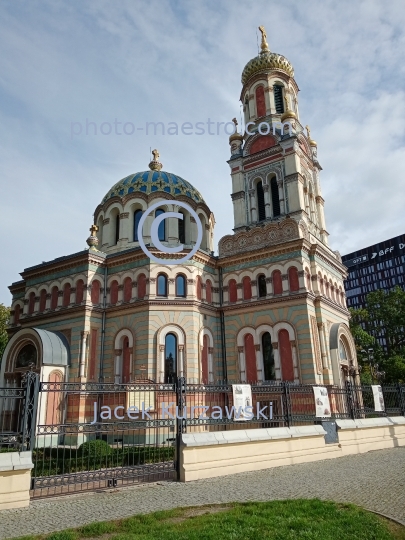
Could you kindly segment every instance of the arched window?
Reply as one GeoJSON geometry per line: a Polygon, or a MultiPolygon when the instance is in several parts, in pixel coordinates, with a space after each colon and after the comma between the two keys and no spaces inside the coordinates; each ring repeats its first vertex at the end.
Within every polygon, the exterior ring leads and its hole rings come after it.
{"type": "Polygon", "coordinates": [[[243,287],[243,299],[246,300],[250,300],[252,297],[252,292],[251,281],[250,277],[246,276],[245,276],[242,281],[243,287]]]}
{"type": "Polygon", "coordinates": [[[246,369],[246,379],[248,383],[252,383],[257,382],[256,352],[254,343],[254,339],[252,334],[249,333],[244,336],[244,346],[246,369]]]}
{"type": "Polygon", "coordinates": [[[284,329],[281,329],[278,334],[279,348],[282,378],[283,381],[294,381],[294,370],[293,363],[292,350],[288,331],[284,329]]]}
{"type": "Polygon", "coordinates": [[[120,238],[120,216],[118,213],[115,218],[115,244],[118,244],[118,242],[120,238]]]}
{"type": "Polygon", "coordinates": [[[131,368],[130,361],[131,353],[129,345],[129,340],[126,335],[123,340],[122,355],[122,383],[126,383],[130,382],[131,376],[131,368]]]}
{"type": "Polygon", "coordinates": [[[138,241],[138,228],[140,220],[142,216],[143,211],[139,209],[134,211],[134,224],[133,239],[134,241],[138,241]]]}
{"type": "Polygon", "coordinates": [[[283,90],[283,86],[277,84],[273,86],[274,97],[275,103],[276,113],[280,114],[284,113],[284,109],[283,90]]]}
{"type": "Polygon", "coordinates": [[[206,299],[207,303],[212,303],[212,284],[210,280],[208,280],[210,279],[206,280],[206,299]]]}
{"type": "Polygon", "coordinates": [[[276,294],[282,294],[283,290],[282,283],[282,276],[281,271],[277,270],[275,270],[272,274],[273,289],[273,293],[276,294]]]}
{"type": "Polygon", "coordinates": [[[19,324],[21,309],[19,304],[18,303],[15,307],[14,312],[14,324],[19,324]]]}
{"type": "Polygon", "coordinates": [[[124,302],[130,302],[130,301],[132,297],[132,280],[130,277],[126,277],[124,281],[123,292],[123,298],[124,302]]]}
{"type": "Polygon", "coordinates": [[[346,347],[342,339],[340,339],[339,342],[339,356],[341,361],[347,362],[348,360],[348,356],[346,347]]]}
{"type": "Polygon", "coordinates": [[[28,309],[28,313],[29,315],[33,314],[35,306],[35,293],[33,292],[31,292],[29,296],[28,309]]]}
{"type": "MultiPolygon", "coordinates": [[[[158,228],[158,238],[160,241],[164,241],[166,238],[166,233],[165,220],[162,220],[159,225],[158,228]]],[[[165,213],[166,212],[162,209],[157,209],[155,212],[155,217],[157,217],[165,213]]]]}
{"type": "Polygon", "coordinates": [[[201,357],[202,364],[201,369],[202,367],[202,384],[208,384],[209,380],[208,354],[209,342],[208,336],[205,334],[203,338],[202,359],[201,357]]]}
{"type": "Polygon", "coordinates": [[[165,383],[169,383],[171,384],[175,382],[177,374],[177,338],[173,333],[168,333],[165,338],[165,383]]]}
{"type": "Polygon", "coordinates": [[[185,239],[185,216],[183,212],[179,212],[183,217],[183,219],[178,219],[178,235],[179,241],[181,244],[185,244],[186,240],[185,239]]]}
{"type": "Polygon", "coordinates": [[[237,302],[237,286],[236,281],[235,279],[231,279],[228,284],[229,292],[229,302],[232,303],[237,302]]]}
{"type": "Polygon", "coordinates": [[[99,304],[100,302],[100,282],[97,280],[93,280],[91,287],[91,300],[93,304],[99,304]]]}
{"type": "Polygon", "coordinates": [[[76,304],[80,304],[83,302],[84,292],[84,283],[81,279],[77,281],[76,286],[76,293],[75,302],[76,304]]]}
{"type": "Polygon", "coordinates": [[[118,282],[115,280],[111,282],[110,289],[110,303],[113,305],[117,304],[118,300],[118,282]]]}
{"type": "Polygon", "coordinates": [[[258,86],[255,93],[256,95],[256,101],[257,117],[261,117],[266,115],[266,110],[265,97],[264,90],[263,86],[258,86]]]}
{"type": "Polygon", "coordinates": [[[68,307],[70,303],[71,289],[71,287],[69,283],[67,283],[64,285],[63,294],[63,307],[68,307]]]}
{"type": "Polygon", "coordinates": [[[275,371],[275,367],[273,345],[272,347],[271,337],[269,332],[265,332],[262,336],[262,353],[263,357],[264,377],[264,381],[276,380],[275,371]]]}
{"type": "Polygon", "coordinates": [[[167,296],[167,279],[166,275],[162,274],[159,274],[157,278],[157,295],[160,296],[167,296]]]}
{"type": "Polygon", "coordinates": [[[202,298],[202,286],[201,277],[199,276],[197,276],[196,281],[196,295],[198,300],[201,300],[202,298]]]}
{"type": "Polygon", "coordinates": [[[179,297],[186,297],[186,279],[184,275],[178,274],[176,277],[175,285],[176,287],[176,296],[179,297]]]}
{"type": "Polygon", "coordinates": [[[258,211],[259,221],[262,221],[266,219],[264,194],[262,181],[258,181],[256,189],[257,189],[257,197],[258,211]]]}
{"type": "Polygon", "coordinates": [[[266,297],[267,295],[266,277],[262,274],[258,276],[258,293],[259,297],[266,297]]]}
{"type": "Polygon", "coordinates": [[[270,184],[271,190],[272,203],[273,213],[273,217],[281,216],[280,215],[280,205],[279,194],[279,190],[276,177],[272,177],[270,184]]]}
{"type": "Polygon", "coordinates": [[[26,344],[19,352],[16,361],[15,368],[28,368],[32,363],[35,367],[37,363],[37,350],[33,344],[26,344]]]}
{"type": "Polygon", "coordinates": [[[39,308],[39,312],[44,312],[46,308],[46,298],[47,294],[45,289],[42,289],[40,293],[39,308]]]}
{"type": "Polygon", "coordinates": [[[143,300],[146,295],[146,278],[145,274],[142,273],[138,276],[137,281],[137,291],[138,299],[143,300]]]}
{"type": "Polygon", "coordinates": [[[291,267],[288,269],[289,287],[290,292],[294,292],[299,291],[299,284],[298,271],[296,267],[291,267]]]}
{"type": "Polygon", "coordinates": [[[51,300],[50,309],[52,309],[53,310],[57,308],[58,302],[58,288],[59,287],[55,286],[52,288],[51,295],[51,300]]]}

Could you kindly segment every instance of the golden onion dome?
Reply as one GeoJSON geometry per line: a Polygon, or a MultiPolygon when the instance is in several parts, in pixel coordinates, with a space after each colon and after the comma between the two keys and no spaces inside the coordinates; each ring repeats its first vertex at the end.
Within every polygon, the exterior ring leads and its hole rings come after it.
{"type": "Polygon", "coordinates": [[[281,118],[281,122],[283,122],[288,119],[297,119],[297,117],[295,113],[292,110],[288,109],[287,110],[287,111],[282,114],[281,118]]]}
{"type": "Polygon", "coordinates": [[[248,80],[248,79],[256,73],[263,70],[277,69],[286,72],[289,76],[294,77],[294,71],[290,62],[283,56],[279,54],[271,52],[270,50],[262,50],[259,55],[248,62],[243,70],[241,80],[243,86],[248,80]]]}
{"type": "Polygon", "coordinates": [[[236,132],[231,135],[230,135],[229,139],[229,143],[230,143],[237,140],[242,141],[243,141],[243,137],[240,133],[236,132]]]}

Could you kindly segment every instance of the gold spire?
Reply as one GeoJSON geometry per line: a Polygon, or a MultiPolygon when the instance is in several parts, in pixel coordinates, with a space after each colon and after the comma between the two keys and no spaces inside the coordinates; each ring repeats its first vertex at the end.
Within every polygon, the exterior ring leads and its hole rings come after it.
{"type": "Polygon", "coordinates": [[[261,53],[268,52],[270,51],[269,46],[267,42],[267,34],[265,29],[264,26],[259,26],[258,28],[262,35],[261,46],[261,53]]]}
{"type": "Polygon", "coordinates": [[[234,133],[230,135],[229,140],[230,144],[233,141],[238,140],[243,141],[243,137],[237,130],[238,123],[236,118],[233,118],[232,121],[234,123],[235,127],[235,131],[234,133]]]}
{"type": "Polygon", "coordinates": [[[159,171],[161,170],[163,166],[162,163],[159,162],[158,159],[160,156],[160,155],[157,149],[152,150],[153,158],[151,162],[149,164],[149,168],[154,171],[159,171]]]}

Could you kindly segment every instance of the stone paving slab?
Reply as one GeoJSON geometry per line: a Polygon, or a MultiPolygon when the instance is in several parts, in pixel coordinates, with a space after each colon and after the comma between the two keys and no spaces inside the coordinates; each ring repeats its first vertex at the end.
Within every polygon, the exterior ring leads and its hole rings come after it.
{"type": "Polygon", "coordinates": [[[405,522],[405,446],[393,449],[374,451],[365,454],[270,469],[187,483],[166,482],[156,485],[136,486],[116,491],[38,500],[34,500],[28,508],[0,511],[0,540],[31,534],[40,534],[79,526],[93,522],[123,518],[136,514],[187,506],[232,502],[261,501],[300,498],[316,498],[355,503],[363,507],[405,522]]]}

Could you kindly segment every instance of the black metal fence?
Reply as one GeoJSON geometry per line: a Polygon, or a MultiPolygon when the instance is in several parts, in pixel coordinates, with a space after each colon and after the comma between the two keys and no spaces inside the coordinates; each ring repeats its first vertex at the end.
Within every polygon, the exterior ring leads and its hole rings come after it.
{"type": "Polygon", "coordinates": [[[376,411],[372,386],[355,386],[348,382],[344,387],[327,386],[330,408],[330,418],[317,417],[313,386],[288,383],[252,385],[252,413],[250,418],[240,422],[235,416],[232,384],[191,384],[181,377],[173,384],[160,384],[147,380],[126,384],[110,384],[47,382],[39,383],[37,374],[28,372],[19,386],[9,380],[7,388],[0,388],[0,451],[32,449],[34,467],[32,474],[32,497],[41,497],[122,486],[177,477],[182,433],[308,425],[339,419],[356,419],[386,416],[405,415],[405,385],[382,385],[383,411],[376,411]]]}

